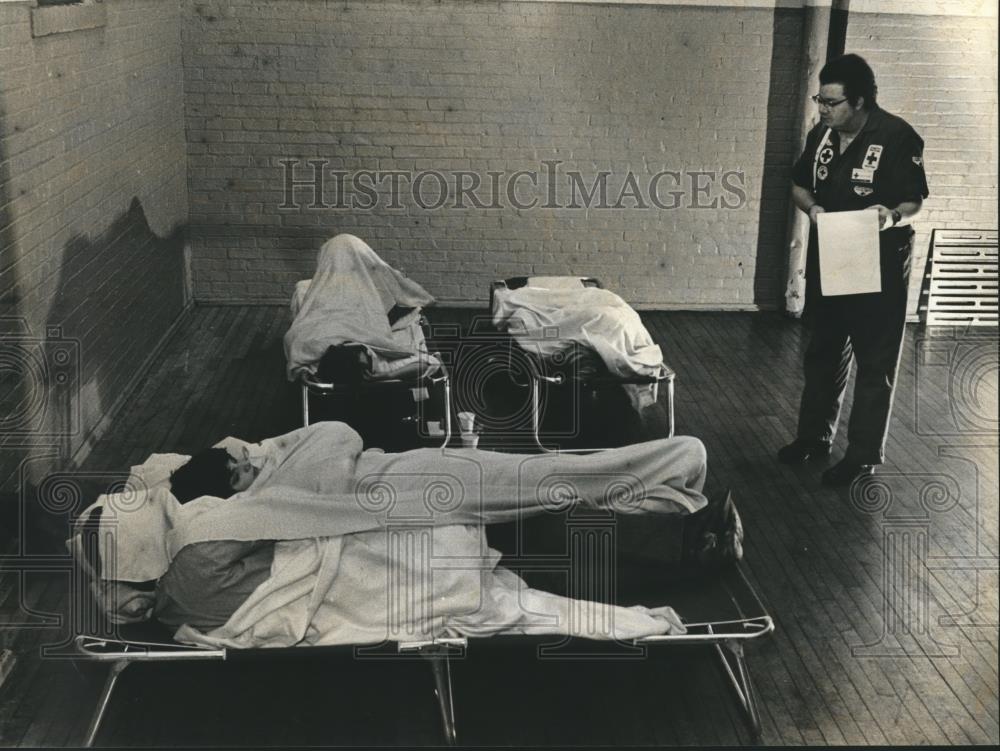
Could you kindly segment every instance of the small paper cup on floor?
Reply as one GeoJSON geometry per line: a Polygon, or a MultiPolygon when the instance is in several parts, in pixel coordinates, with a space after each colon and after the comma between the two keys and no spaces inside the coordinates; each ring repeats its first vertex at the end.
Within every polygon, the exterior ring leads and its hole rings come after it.
{"type": "Polygon", "coordinates": [[[475,421],[476,415],[472,412],[464,411],[458,413],[458,416],[460,431],[463,435],[473,433],[475,429],[475,421]]]}

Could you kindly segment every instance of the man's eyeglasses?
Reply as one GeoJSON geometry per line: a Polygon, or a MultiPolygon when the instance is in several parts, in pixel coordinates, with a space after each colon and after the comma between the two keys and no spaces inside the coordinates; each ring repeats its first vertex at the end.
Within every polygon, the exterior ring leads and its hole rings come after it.
{"type": "Polygon", "coordinates": [[[822,98],[819,94],[817,94],[810,97],[812,101],[821,107],[830,109],[848,100],[847,96],[838,100],[830,100],[822,98]]]}

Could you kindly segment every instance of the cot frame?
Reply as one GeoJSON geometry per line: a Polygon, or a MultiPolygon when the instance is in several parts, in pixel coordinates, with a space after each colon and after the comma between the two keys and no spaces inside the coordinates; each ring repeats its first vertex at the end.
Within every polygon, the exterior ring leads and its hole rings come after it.
{"type": "MultiPolygon", "coordinates": [[[[625,378],[617,377],[586,379],[579,381],[582,386],[623,385],[649,385],[653,402],[658,400],[660,383],[666,383],[667,401],[668,437],[675,436],[674,390],[675,372],[664,363],[656,376],[646,378],[640,377],[625,378]]],[[[524,351],[533,364],[530,372],[532,409],[532,437],[537,449],[547,453],[573,451],[565,449],[552,448],[543,444],[541,438],[541,392],[543,383],[559,386],[566,384],[566,378],[561,374],[550,376],[544,374],[534,355],[524,351]]],[[[589,451],[607,447],[596,447],[582,450],[589,451]]]]}
{"type": "MultiPolygon", "coordinates": [[[[82,747],[92,748],[107,712],[115,686],[122,673],[133,664],[147,662],[210,661],[226,661],[231,653],[237,651],[248,653],[267,652],[267,649],[233,650],[184,645],[176,642],[140,641],[87,635],[83,634],[75,636],[73,643],[78,659],[110,664],[109,672],[99,695],[97,704],[88,726],[82,747]]],[[[468,642],[463,638],[438,638],[430,641],[397,643],[397,649],[400,654],[415,654],[428,660],[431,667],[447,745],[455,745],[457,737],[449,656],[457,650],[466,648],[468,642]]],[[[328,649],[336,647],[315,647],[319,649],[328,649]]]]}
{"type": "MultiPolygon", "coordinates": [[[[688,632],[684,634],[651,636],[628,641],[628,645],[651,648],[678,646],[712,646],[728,684],[735,694],[754,742],[760,742],[761,723],[758,697],[745,656],[745,645],[774,632],[774,621],[764,608],[759,597],[740,567],[732,566],[760,613],[729,619],[686,623],[688,632]]],[[[81,634],[73,638],[77,659],[110,664],[110,668],[86,733],[83,747],[93,747],[118,680],[124,670],[136,663],[152,662],[228,660],[231,652],[240,652],[245,656],[272,651],[265,648],[242,650],[188,646],[176,642],[134,641],[81,634]]],[[[505,636],[477,638],[458,637],[396,643],[397,653],[423,657],[431,669],[445,743],[451,747],[459,743],[450,660],[452,656],[462,657],[471,645],[496,639],[533,639],[538,637],[505,636]]],[[[738,596],[726,587],[731,603],[737,605],[738,596]]],[[[294,648],[335,649],[323,646],[294,648]]]]}
{"type": "MultiPolygon", "coordinates": [[[[582,379],[578,382],[583,386],[626,385],[648,385],[653,402],[658,401],[660,384],[665,384],[667,397],[668,438],[675,436],[675,407],[674,403],[676,372],[665,364],[661,364],[659,372],[653,376],[638,376],[630,377],[604,376],[582,379]]],[[[542,442],[540,434],[541,422],[541,392],[544,384],[559,386],[565,385],[567,380],[563,374],[545,375],[541,357],[521,347],[521,352],[528,358],[531,395],[532,419],[532,438],[536,447],[541,451],[549,453],[558,450],[545,446],[542,442]]],[[[493,316],[496,292],[509,289],[508,285],[511,279],[495,280],[491,285],[489,307],[491,316],[493,316]]],[[[582,286],[603,289],[602,283],[596,277],[579,277],[582,286]]],[[[513,354],[508,348],[508,364],[512,363],[513,354]]],[[[509,347],[515,346],[512,336],[509,347]]]]}
{"type": "MultiPolygon", "coordinates": [[[[443,390],[443,412],[444,432],[441,447],[447,446],[452,436],[452,417],[450,376],[444,364],[439,362],[436,367],[415,378],[409,379],[398,378],[375,380],[363,380],[358,383],[345,383],[322,381],[307,373],[301,374],[299,378],[300,385],[303,426],[310,426],[310,411],[309,402],[311,394],[321,397],[362,392],[377,394],[382,391],[392,390],[425,388],[429,390],[441,386],[443,390]]],[[[426,332],[429,326],[427,317],[421,314],[418,325],[426,332]]],[[[362,343],[350,346],[362,351],[366,349],[362,343]]]]}
{"type": "Polygon", "coordinates": [[[335,394],[366,393],[376,394],[383,390],[410,389],[425,388],[429,389],[441,387],[443,391],[443,437],[441,447],[447,446],[452,436],[451,391],[450,376],[442,363],[433,371],[413,381],[394,379],[371,381],[365,381],[359,384],[342,384],[320,381],[311,376],[304,374],[300,376],[302,413],[304,426],[310,425],[310,413],[309,400],[312,395],[327,397],[335,394]]]}

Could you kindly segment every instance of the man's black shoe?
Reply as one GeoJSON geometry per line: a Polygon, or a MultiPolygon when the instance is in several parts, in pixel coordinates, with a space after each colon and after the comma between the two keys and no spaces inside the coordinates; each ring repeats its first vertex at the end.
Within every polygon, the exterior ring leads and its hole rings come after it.
{"type": "Polygon", "coordinates": [[[735,506],[732,491],[727,491],[724,497],[711,497],[706,507],[685,519],[683,535],[682,562],[708,566],[716,566],[741,560],[743,556],[744,531],[741,518],[735,506]]]}
{"type": "Polygon", "coordinates": [[[780,462],[787,464],[799,464],[811,459],[826,457],[831,453],[831,444],[821,441],[814,441],[797,439],[790,444],[785,446],[778,451],[777,457],[780,462]]]}
{"type": "Polygon", "coordinates": [[[845,486],[850,484],[856,479],[860,477],[869,476],[874,473],[874,465],[868,464],[859,464],[851,460],[845,458],[822,474],[822,484],[830,486],[845,486]]]}

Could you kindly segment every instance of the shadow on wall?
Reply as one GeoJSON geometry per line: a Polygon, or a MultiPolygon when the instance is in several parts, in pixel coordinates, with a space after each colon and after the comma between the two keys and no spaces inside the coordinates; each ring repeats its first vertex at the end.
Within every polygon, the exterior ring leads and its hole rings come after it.
{"type": "Polygon", "coordinates": [[[19,269],[17,264],[18,250],[14,228],[10,192],[9,163],[6,155],[3,127],[3,106],[0,100],[0,547],[4,551],[15,533],[17,517],[8,512],[16,508],[18,468],[28,452],[12,434],[12,429],[20,422],[22,414],[30,405],[24,382],[20,376],[22,359],[12,345],[12,341],[27,335],[26,324],[22,319],[17,276],[19,269]]]}
{"type": "MultiPolygon", "coordinates": [[[[23,361],[20,371],[10,373],[23,406],[11,433],[30,446],[6,453],[3,460],[16,463],[14,486],[4,493],[3,522],[13,514],[25,527],[19,539],[21,551],[32,554],[60,551],[69,515],[79,511],[108,486],[109,478],[82,472],[73,463],[73,455],[94,442],[99,435],[114,430],[113,420],[140,369],[184,307],[183,267],[184,227],[176,228],[163,238],[153,233],[140,200],[133,199],[127,211],[115,219],[96,239],[76,235],[64,246],[43,329],[19,340],[7,338],[4,350],[23,361]]],[[[12,300],[19,300],[17,288],[10,291],[12,300]]]]}
{"type": "Polygon", "coordinates": [[[754,284],[754,303],[766,309],[783,308],[787,255],[786,239],[791,185],[792,166],[797,156],[796,136],[798,103],[798,85],[803,27],[802,9],[783,9],[779,7],[774,10],[772,34],[772,48],[763,169],[754,284]]]}

